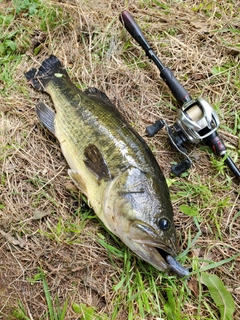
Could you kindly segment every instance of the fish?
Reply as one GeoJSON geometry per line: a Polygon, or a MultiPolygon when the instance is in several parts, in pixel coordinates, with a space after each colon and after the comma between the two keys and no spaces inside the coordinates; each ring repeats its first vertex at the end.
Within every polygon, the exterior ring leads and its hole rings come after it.
{"type": "Polygon", "coordinates": [[[36,112],[40,121],[58,140],[63,154],[69,166],[68,174],[80,190],[88,199],[90,206],[109,231],[115,235],[139,257],[153,266],[161,272],[172,273],[180,277],[188,275],[188,269],[183,267],[176,259],[178,249],[176,233],[173,217],[173,210],[168,187],[163,173],[155,157],[145,141],[130,125],[106,94],[96,88],[91,87],[83,91],[73,84],[65,68],[56,56],[51,55],[41,63],[38,69],[33,68],[25,73],[25,77],[35,90],[47,93],[52,99],[54,109],[50,107],[40,100],[36,107],[36,112]]]}

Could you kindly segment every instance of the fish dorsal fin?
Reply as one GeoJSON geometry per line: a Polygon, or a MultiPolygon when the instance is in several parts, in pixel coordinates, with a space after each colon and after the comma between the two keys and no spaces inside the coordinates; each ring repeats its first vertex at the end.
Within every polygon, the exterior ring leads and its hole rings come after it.
{"type": "Polygon", "coordinates": [[[38,117],[45,127],[55,135],[55,125],[54,127],[55,114],[54,110],[49,107],[44,103],[43,102],[39,102],[36,106],[36,112],[38,117]]]}
{"type": "Polygon", "coordinates": [[[94,87],[90,87],[83,92],[87,94],[87,96],[99,102],[100,101],[104,102],[103,103],[115,108],[115,106],[110,100],[105,93],[94,87]]]}
{"type": "Polygon", "coordinates": [[[84,151],[85,161],[84,161],[87,167],[94,173],[98,180],[104,179],[105,180],[109,180],[111,179],[111,175],[109,171],[108,167],[99,149],[93,144],[89,144],[85,149],[84,151]]]}
{"type": "Polygon", "coordinates": [[[68,173],[70,177],[75,184],[79,189],[79,190],[87,196],[87,192],[86,185],[84,181],[78,171],[73,170],[69,169],[68,168],[68,173]]]}

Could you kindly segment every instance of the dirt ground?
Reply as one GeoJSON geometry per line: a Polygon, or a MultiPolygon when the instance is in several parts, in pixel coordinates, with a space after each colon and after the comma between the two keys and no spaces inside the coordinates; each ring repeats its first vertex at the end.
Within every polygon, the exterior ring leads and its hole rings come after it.
{"type": "MultiPolygon", "coordinates": [[[[192,245],[183,263],[198,268],[206,266],[207,261],[220,262],[237,254],[240,250],[239,214],[240,210],[239,185],[231,173],[206,147],[189,145],[187,149],[194,163],[186,176],[178,178],[171,175],[171,162],[181,161],[181,156],[170,145],[165,129],[152,138],[147,137],[145,127],[162,117],[171,125],[176,121],[177,103],[160,77],[157,69],[119,22],[119,14],[125,9],[130,10],[163,63],[170,68],[193,97],[201,95],[215,107],[221,122],[219,132],[239,167],[240,90],[239,69],[240,58],[239,37],[239,4],[234,1],[119,1],[115,2],[103,0],[87,1],[80,0],[55,1],[43,2],[46,6],[51,5],[57,13],[54,18],[58,23],[41,28],[41,16],[31,17],[25,14],[26,9],[17,13],[9,31],[21,28],[25,31],[16,39],[21,59],[17,65],[9,64],[8,74],[12,74],[12,82],[0,82],[2,93],[0,97],[0,176],[0,319],[51,319],[46,314],[48,310],[41,275],[43,270],[53,300],[58,297],[61,305],[68,299],[68,307],[65,319],[85,319],[75,313],[72,307],[73,302],[97,308],[95,319],[143,319],[139,312],[138,300],[131,298],[131,318],[126,297],[128,289],[113,290],[127,273],[125,254],[130,260],[130,272],[137,274],[139,269],[148,291],[148,266],[136,257],[119,241],[111,236],[89,208],[86,201],[70,180],[67,173],[68,167],[55,138],[40,125],[35,113],[35,105],[40,99],[52,104],[47,95],[34,91],[26,81],[23,73],[36,66],[53,53],[62,61],[74,83],[78,83],[81,88],[96,87],[105,92],[130,123],[149,144],[170,184],[179,244],[181,253],[199,231],[192,217],[185,214],[178,208],[182,205],[187,205],[198,209],[198,222],[202,233],[192,245]],[[21,304],[26,317],[21,317],[14,312],[21,304]],[[115,255],[99,239],[116,249],[115,255]],[[117,302],[119,306],[117,315],[113,315],[117,302]]],[[[180,305],[181,315],[178,319],[221,319],[209,295],[202,300],[198,296],[207,292],[205,286],[201,292],[197,276],[185,282],[190,293],[184,305],[180,305]],[[215,318],[210,313],[212,308],[215,318]]],[[[235,300],[234,319],[240,319],[240,256],[233,260],[209,271],[218,275],[235,300]]],[[[167,286],[167,277],[155,271],[156,283],[160,291],[162,285],[167,286]]],[[[173,319],[163,314],[146,314],[145,319],[173,319]]],[[[9,1],[2,1],[0,6],[2,13],[14,4],[9,1]]],[[[172,283],[179,289],[185,286],[172,276],[172,283]]],[[[164,303],[160,300],[161,310],[164,303]]]]}

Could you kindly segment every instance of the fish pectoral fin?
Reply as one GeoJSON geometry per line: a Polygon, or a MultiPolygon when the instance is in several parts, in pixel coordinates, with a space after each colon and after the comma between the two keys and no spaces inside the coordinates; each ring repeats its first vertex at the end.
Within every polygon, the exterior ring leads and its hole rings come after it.
{"type": "Polygon", "coordinates": [[[79,190],[87,196],[87,192],[86,185],[84,181],[78,171],[73,170],[69,169],[68,168],[68,173],[70,177],[75,184],[79,189],[79,190]]]}
{"type": "Polygon", "coordinates": [[[43,102],[39,102],[36,106],[36,112],[38,117],[45,127],[55,135],[55,125],[54,127],[55,114],[54,110],[49,107],[44,103],[43,102]]]}
{"type": "Polygon", "coordinates": [[[84,94],[85,93],[91,98],[99,102],[100,101],[101,101],[105,104],[107,104],[107,105],[115,108],[115,106],[107,96],[105,93],[94,87],[89,87],[88,89],[84,90],[84,94]]]}
{"type": "Polygon", "coordinates": [[[84,150],[85,161],[84,159],[85,164],[94,174],[96,176],[98,180],[104,179],[105,180],[109,180],[111,179],[111,175],[109,171],[108,167],[99,149],[93,144],[89,144],[84,150]]]}

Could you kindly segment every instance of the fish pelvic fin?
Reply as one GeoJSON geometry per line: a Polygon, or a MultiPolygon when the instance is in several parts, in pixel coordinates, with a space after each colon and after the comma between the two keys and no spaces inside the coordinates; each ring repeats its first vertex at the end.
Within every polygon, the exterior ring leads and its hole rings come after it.
{"type": "Polygon", "coordinates": [[[89,144],[84,150],[85,161],[84,161],[86,166],[91,170],[98,180],[104,179],[105,180],[109,180],[111,179],[111,175],[108,167],[105,160],[102,155],[99,149],[93,144],[89,144]]]}
{"type": "Polygon", "coordinates": [[[25,73],[24,74],[26,78],[37,91],[45,91],[45,87],[49,81],[53,79],[54,76],[59,77],[65,76],[68,77],[66,70],[63,67],[61,63],[57,57],[53,55],[50,55],[50,57],[43,61],[41,66],[40,66],[38,70],[34,68],[25,73]]]}
{"type": "Polygon", "coordinates": [[[78,171],[70,169],[68,169],[68,173],[70,177],[77,187],[79,188],[80,192],[81,192],[87,196],[87,190],[86,185],[84,181],[78,171]]]}
{"type": "Polygon", "coordinates": [[[36,106],[36,112],[39,119],[49,131],[55,135],[55,127],[54,123],[55,119],[55,112],[43,102],[39,102],[36,106]]]}

